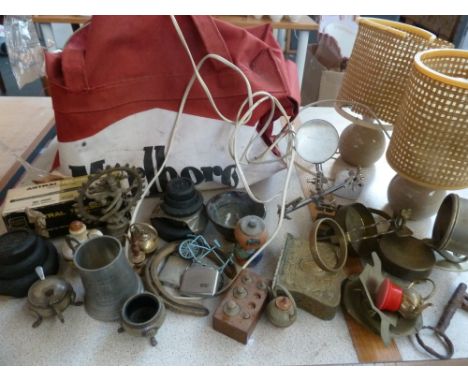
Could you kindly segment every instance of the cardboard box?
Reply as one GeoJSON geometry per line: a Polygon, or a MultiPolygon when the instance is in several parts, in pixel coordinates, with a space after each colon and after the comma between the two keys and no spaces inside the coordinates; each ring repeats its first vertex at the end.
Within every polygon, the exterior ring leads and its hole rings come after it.
{"type": "Polygon", "coordinates": [[[87,176],[68,178],[68,179],[23,187],[15,188],[8,190],[3,209],[2,216],[8,231],[20,228],[29,228],[33,229],[40,235],[51,238],[68,234],[68,226],[70,222],[77,219],[74,205],[78,196],[78,191],[87,180],[87,176]]]}
{"type": "MultiPolygon", "coordinates": [[[[320,64],[312,53],[309,47],[305,64],[304,77],[301,92],[301,105],[305,105],[319,100],[336,99],[338,95],[344,75],[344,72],[340,72],[331,70],[327,70],[324,66],[320,64]]],[[[332,106],[331,105],[321,105],[324,106],[332,106]]]]}

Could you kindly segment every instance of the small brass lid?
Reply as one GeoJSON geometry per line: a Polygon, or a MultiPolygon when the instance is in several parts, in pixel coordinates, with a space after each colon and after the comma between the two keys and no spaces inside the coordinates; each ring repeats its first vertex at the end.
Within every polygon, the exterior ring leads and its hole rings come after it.
{"type": "Polygon", "coordinates": [[[63,278],[56,276],[49,276],[44,279],[36,281],[30,288],[28,292],[28,302],[32,305],[38,307],[45,308],[58,303],[65,299],[73,290],[70,284],[63,278]]]}
{"type": "Polygon", "coordinates": [[[249,215],[244,217],[239,220],[239,225],[241,230],[245,235],[255,237],[261,235],[265,230],[265,223],[263,219],[258,216],[254,215],[249,215]]]}
{"type": "Polygon", "coordinates": [[[291,309],[292,307],[292,303],[290,299],[288,297],[284,296],[280,296],[275,299],[275,304],[278,309],[282,311],[287,311],[291,309]]]}

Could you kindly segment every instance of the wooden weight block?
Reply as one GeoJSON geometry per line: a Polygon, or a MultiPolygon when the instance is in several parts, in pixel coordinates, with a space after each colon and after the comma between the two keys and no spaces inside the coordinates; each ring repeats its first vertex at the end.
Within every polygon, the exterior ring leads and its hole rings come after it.
{"type": "Polygon", "coordinates": [[[246,345],[260,317],[266,302],[268,294],[268,285],[266,280],[259,275],[247,269],[240,274],[238,278],[224,296],[223,299],[213,315],[213,328],[218,331],[246,345]]]}

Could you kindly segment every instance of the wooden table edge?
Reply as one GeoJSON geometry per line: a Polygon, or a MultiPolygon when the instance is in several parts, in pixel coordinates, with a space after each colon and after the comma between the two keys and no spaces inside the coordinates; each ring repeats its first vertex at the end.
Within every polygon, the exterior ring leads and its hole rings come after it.
{"type": "MultiPolygon", "coordinates": [[[[35,153],[35,151],[39,151],[43,146],[55,136],[55,131],[52,136],[51,132],[54,128],[55,124],[55,119],[53,116],[50,120],[36,137],[29,145],[26,149],[21,155],[21,158],[29,162],[35,159],[36,155],[35,154],[33,159],[29,157],[35,153]]],[[[13,181],[14,181],[16,176],[22,176],[18,173],[22,170],[22,166],[19,162],[15,161],[13,165],[9,169],[2,177],[0,180],[0,195],[7,192],[7,187],[10,188],[15,184],[8,184],[13,181]]],[[[4,201],[0,200],[0,203],[4,201]]]]}
{"type": "MultiPolygon", "coordinates": [[[[250,27],[262,25],[270,23],[274,29],[305,30],[313,31],[318,30],[319,26],[317,23],[308,16],[302,16],[300,20],[296,22],[296,21],[283,20],[276,22],[272,20],[267,16],[263,16],[260,20],[252,16],[245,16],[241,15],[237,16],[223,15],[213,15],[214,18],[231,23],[240,27],[250,27]]],[[[91,16],[77,15],[66,15],[62,16],[58,15],[33,15],[32,18],[33,22],[38,23],[57,23],[80,24],[85,24],[91,20],[91,16]]]]}

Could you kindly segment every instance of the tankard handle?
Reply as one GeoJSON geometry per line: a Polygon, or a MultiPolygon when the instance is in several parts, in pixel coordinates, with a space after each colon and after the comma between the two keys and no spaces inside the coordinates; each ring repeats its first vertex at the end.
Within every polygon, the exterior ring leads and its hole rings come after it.
{"type": "Polygon", "coordinates": [[[75,238],[71,236],[67,235],[65,238],[65,241],[69,247],[74,253],[78,247],[81,243],[75,238]]]}
{"type": "Polygon", "coordinates": [[[457,254],[457,253],[446,250],[444,250],[436,248],[431,239],[424,239],[423,242],[433,250],[448,261],[456,264],[464,262],[468,260],[468,256],[466,255],[457,254]]]}

